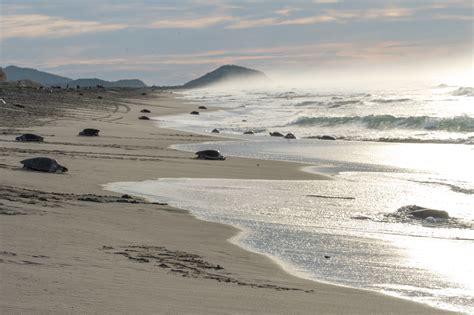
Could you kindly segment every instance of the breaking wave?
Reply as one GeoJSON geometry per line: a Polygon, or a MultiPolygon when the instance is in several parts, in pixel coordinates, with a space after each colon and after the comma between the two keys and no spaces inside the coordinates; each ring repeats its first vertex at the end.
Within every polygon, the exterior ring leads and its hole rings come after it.
{"type": "Polygon", "coordinates": [[[448,118],[444,118],[425,116],[420,116],[398,117],[390,115],[369,115],[367,116],[326,117],[300,117],[287,125],[310,126],[317,126],[332,127],[350,124],[358,124],[370,129],[384,130],[389,129],[397,129],[401,128],[408,129],[435,130],[439,130],[453,132],[474,132],[474,118],[465,115],[448,118]]]}
{"type": "Polygon", "coordinates": [[[472,87],[459,87],[459,88],[452,92],[451,91],[451,95],[458,96],[474,96],[474,88],[472,87]]]}

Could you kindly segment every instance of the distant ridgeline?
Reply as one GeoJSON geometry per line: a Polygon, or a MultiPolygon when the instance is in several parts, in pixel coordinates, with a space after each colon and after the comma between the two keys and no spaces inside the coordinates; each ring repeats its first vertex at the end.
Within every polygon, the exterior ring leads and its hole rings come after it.
{"type": "Polygon", "coordinates": [[[129,88],[142,88],[147,87],[145,83],[140,80],[136,79],[112,81],[107,81],[95,78],[87,79],[80,79],[74,80],[70,78],[60,76],[30,68],[23,68],[11,65],[3,69],[8,81],[17,81],[28,80],[36,82],[41,85],[46,86],[60,86],[62,89],[67,87],[72,88],[80,87],[83,88],[100,86],[104,87],[129,88]]]}
{"type": "Polygon", "coordinates": [[[208,73],[177,88],[183,88],[188,89],[208,87],[214,85],[242,85],[265,84],[270,82],[269,78],[264,73],[260,71],[234,65],[224,65],[213,71],[208,73]]]}

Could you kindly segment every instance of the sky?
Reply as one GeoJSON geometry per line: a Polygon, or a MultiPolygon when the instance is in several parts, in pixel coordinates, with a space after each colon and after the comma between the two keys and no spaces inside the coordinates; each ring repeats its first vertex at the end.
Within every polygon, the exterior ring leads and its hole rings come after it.
{"type": "Polygon", "coordinates": [[[471,0],[311,0],[304,1],[256,0],[181,0],[168,1],[74,0],[0,0],[0,65],[4,67],[11,64],[34,68],[73,78],[94,77],[110,80],[129,78],[139,78],[151,85],[171,85],[183,83],[225,64],[236,64],[257,69],[277,78],[338,79],[349,77],[356,81],[358,77],[428,78],[443,81],[455,78],[472,79],[473,61],[473,5],[471,0]]]}

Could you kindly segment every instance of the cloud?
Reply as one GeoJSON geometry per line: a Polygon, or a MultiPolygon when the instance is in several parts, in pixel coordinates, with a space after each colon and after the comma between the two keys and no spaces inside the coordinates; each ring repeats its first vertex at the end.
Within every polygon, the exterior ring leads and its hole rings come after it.
{"type": "Polygon", "coordinates": [[[156,29],[165,28],[205,28],[209,27],[229,21],[233,20],[234,18],[230,16],[210,16],[206,17],[201,17],[189,19],[166,19],[154,22],[149,25],[150,28],[158,28],[156,29]]]}
{"type": "Polygon", "coordinates": [[[0,23],[1,29],[1,40],[18,37],[64,37],[88,33],[92,33],[114,31],[126,28],[128,25],[115,23],[102,23],[94,21],[74,20],[37,14],[32,14],[28,15],[13,15],[3,16],[0,23]]]}
{"type": "Polygon", "coordinates": [[[281,9],[279,9],[272,12],[276,14],[276,15],[287,16],[291,14],[293,12],[299,11],[302,9],[290,7],[286,7],[281,9]]]}
{"type": "Polygon", "coordinates": [[[234,23],[225,28],[229,29],[243,29],[259,27],[276,25],[279,24],[279,20],[275,18],[264,18],[260,19],[253,19],[241,20],[234,23]]]}
{"type": "MultiPolygon", "coordinates": [[[[350,20],[386,19],[393,19],[407,17],[413,15],[415,11],[414,9],[399,7],[389,7],[385,8],[356,10],[324,10],[322,14],[308,16],[295,18],[272,17],[256,19],[244,19],[240,20],[226,27],[229,29],[240,29],[262,27],[266,26],[291,25],[307,25],[332,22],[346,22],[350,20]]],[[[292,12],[283,9],[280,15],[286,15],[282,13],[292,12]]]]}

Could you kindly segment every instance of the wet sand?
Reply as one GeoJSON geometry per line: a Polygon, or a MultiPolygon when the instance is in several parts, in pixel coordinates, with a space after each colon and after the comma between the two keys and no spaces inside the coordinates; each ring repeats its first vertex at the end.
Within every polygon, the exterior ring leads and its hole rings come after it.
{"type": "Polygon", "coordinates": [[[325,177],[299,171],[302,164],[228,157],[227,161],[203,161],[194,159],[194,154],[168,149],[170,144],[211,141],[211,137],[158,128],[155,122],[137,119],[144,114],[153,117],[196,110],[197,105],[186,104],[167,92],[117,91],[71,91],[53,92],[22,89],[1,92],[6,104],[0,104],[0,269],[0,309],[2,313],[67,313],[179,313],[220,314],[224,313],[361,314],[432,314],[444,312],[419,304],[370,292],[309,281],[289,275],[268,257],[243,250],[227,241],[239,231],[231,227],[197,220],[186,211],[104,191],[101,184],[118,181],[138,181],[163,177],[254,178],[259,179],[321,179],[325,177]],[[66,174],[41,173],[22,169],[19,161],[36,155],[54,158],[70,169],[66,174]],[[27,132],[37,133],[45,138],[45,143],[21,143],[14,141],[15,136],[27,132]],[[99,137],[80,137],[76,134],[83,128],[96,128],[101,130],[99,137]],[[150,114],[139,113],[142,108],[150,109],[150,114]]]}

